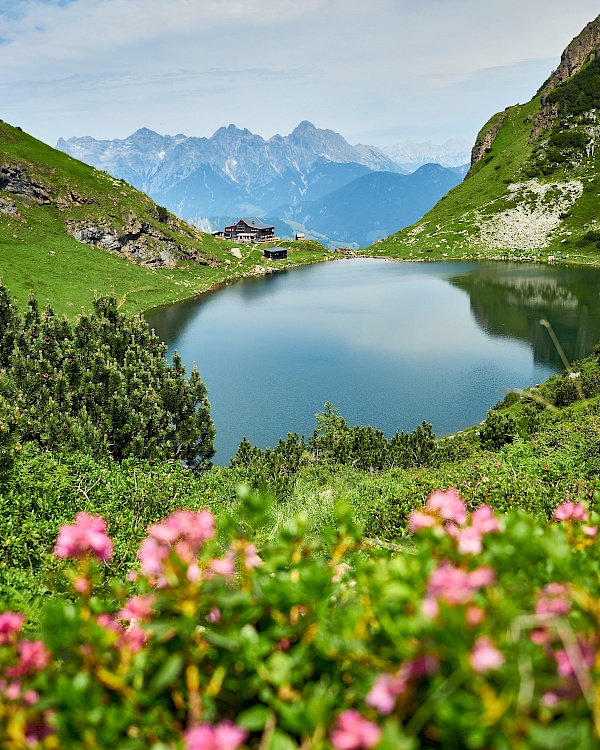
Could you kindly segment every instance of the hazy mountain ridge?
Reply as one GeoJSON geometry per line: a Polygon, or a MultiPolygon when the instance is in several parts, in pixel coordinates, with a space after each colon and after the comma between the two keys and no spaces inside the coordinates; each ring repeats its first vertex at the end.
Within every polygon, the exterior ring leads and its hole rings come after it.
{"type": "Polygon", "coordinates": [[[398,225],[406,226],[415,222],[428,210],[432,202],[439,199],[464,178],[466,168],[445,168],[435,164],[426,164],[407,176],[384,172],[370,172],[331,193],[316,200],[303,202],[284,211],[284,217],[295,221],[329,237],[337,243],[354,244],[364,247],[391,234],[398,225]]]}
{"type": "MultiPolygon", "coordinates": [[[[89,137],[60,139],[57,148],[115,176],[122,177],[146,192],[158,202],[181,217],[203,227],[216,225],[218,217],[251,215],[294,221],[304,210],[295,210],[302,204],[319,201],[365,176],[383,173],[399,176],[415,171],[426,156],[435,152],[438,157],[456,161],[461,142],[450,141],[444,146],[436,147],[429,144],[419,151],[418,144],[395,152],[412,161],[409,170],[405,169],[380,149],[366,145],[351,146],[340,134],[303,121],[287,136],[276,135],[268,139],[231,125],[220,128],[209,138],[188,137],[184,135],[162,136],[144,127],[123,140],[97,141],[89,137]]],[[[440,192],[432,183],[429,202],[418,200],[419,210],[400,210],[396,221],[390,220],[386,200],[380,202],[356,189],[347,191],[356,200],[355,213],[364,216],[363,205],[369,205],[374,213],[365,220],[354,238],[343,232],[344,242],[355,245],[366,244],[375,227],[385,226],[388,233],[405,226],[403,216],[409,215],[412,221],[433,205],[440,192]],[[378,216],[381,209],[386,217],[378,216]]],[[[340,233],[335,223],[338,219],[345,223],[345,216],[352,208],[339,212],[338,198],[330,208],[320,208],[319,228],[301,223],[300,227],[310,235],[335,244],[340,233]]],[[[357,186],[371,191],[372,184],[364,180],[357,186]]],[[[410,202],[409,192],[395,201],[410,202]]],[[[294,229],[289,225],[284,236],[294,236],[294,229]]],[[[454,174],[450,181],[455,185],[457,180],[454,174]]],[[[313,210],[303,215],[313,216],[313,210]]]]}
{"type": "Polygon", "coordinates": [[[428,141],[423,143],[415,143],[409,140],[385,147],[382,149],[385,154],[406,171],[414,171],[425,164],[432,163],[445,167],[459,167],[470,162],[471,145],[468,141],[460,139],[450,139],[442,144],[434,144],[428,141]]]}
{"type": "Polygon", "coordinates": [[[377,171],[401,172],[396,163],[376,147],[364,146],[353,147],[339,134],[331,130],[317,128],[307,121],[303,121],[287,136],[276,135],[267,140],[245,129],[240,129],[233,125],[219,128],[211,137],[162,136],[144,127],[124,140],[96,141],[90,137],[59,139],[56,148],[117,176],[124,176],[122,172],[127,171],[143,189],[153,193],[175,180],[184,179],[201,165],[208,164],[247,189],[266,184],[290,168],[304,174],[320,158],[335,163],[356,163],[377,171]]]}

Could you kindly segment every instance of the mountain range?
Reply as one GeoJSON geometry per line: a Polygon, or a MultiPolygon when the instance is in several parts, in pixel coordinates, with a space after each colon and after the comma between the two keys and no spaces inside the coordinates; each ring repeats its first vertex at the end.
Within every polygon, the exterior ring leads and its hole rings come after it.
{"type": "Polygon", "coordinates": [[[462,179],[466,171],[454,162],[467,156],[461,142],[450,141],[441,148],[428,143],[391,146],[389,154],[373,146],[351,145],[339,134],[303,121],[287,136],[276,135],[267,140],[235,125],[220,128],[209,138],[161,135],[147,128],[140,129],[127,138],[108,141],[86,137],[59,139],[57,149],[130,183],[182,218],[207,231],[215,231],[239,216],[256,215],[275,224],[284,238],[299,230],[328,244],[344,243],[353,246],[365,246],[417,220],[443,193],[462,179]],[[430,155],[450,165],[447,172],[427,170],[413,178],[411,174],[428,161],[430,155]]]}

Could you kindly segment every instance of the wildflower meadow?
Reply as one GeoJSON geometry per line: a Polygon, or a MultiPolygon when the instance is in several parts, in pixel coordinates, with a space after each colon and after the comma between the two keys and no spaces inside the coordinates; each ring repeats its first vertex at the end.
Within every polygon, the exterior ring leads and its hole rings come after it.
{"type": "MultiPolygon", "coordinates": [[[[597,514],[580,503],[565,502],[557,508],[548,524],[520,511],[500,515],[484,504],[470,509],[454,490],[437,491],[410,517],[411,540],[404,545],[367,545],[346,508],[338,508],[336,526],[308,537],[306,517],[296,516],[257,549],[239,515],[217,521],[210,511],[179,510],[151,526],[139,548],[136,566],[121,580],[107,578],[106,566],[114,550],[103,519],[81,511],[59,531],[53,555],[67,560],[65,597],[48,600],[39,627],[34,628],[19,611],[0,613],[0,745],[4,748],[93,748],[211,750],[263,749],[406,750],[420,748],[597,748],[600,741],[600,704],[598,672],[600,602],[597,514]]],[[[264,513],[265,497],[244,491],[241,498],[249,518],[264,513]]]]}

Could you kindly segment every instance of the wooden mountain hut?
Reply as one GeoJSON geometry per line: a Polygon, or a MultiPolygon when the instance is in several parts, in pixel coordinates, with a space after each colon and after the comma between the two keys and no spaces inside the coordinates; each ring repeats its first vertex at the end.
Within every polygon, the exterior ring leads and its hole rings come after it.
{"type": "Polygon", "coordinates": [[[224,232],[224,238],[246,243],[255,242],[262,242],[274,239],[274,226],[266,224],[256,217],[245,217],[238,220],[235,224],[225,227],[224,232]]]}

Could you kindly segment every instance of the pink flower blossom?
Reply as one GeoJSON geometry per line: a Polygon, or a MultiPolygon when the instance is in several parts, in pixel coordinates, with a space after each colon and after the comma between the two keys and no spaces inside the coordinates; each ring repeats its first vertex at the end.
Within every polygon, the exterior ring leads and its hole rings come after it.
{"type": "Polygon", "coordinates": [[[88,579],[84,576],[78,576],[75,580],[73,584],[74,589],[80,594],[87,594],[90,590],[90,583],[88,579]]]}
{"type": "Polygon", "coordinates": [[[231,722],[226,720],[216,725],[206,724],[201,724],[186,731],[184,735],[185,743],[185,750],[237,750],[243,743],[248,735],[246,731],[235,725],[231,722]]]}
{"type": "Polygon", "coordinates": [[[28,706],[34,705],[38,702],[40,698],[40,694],[35,690],[29,689],[23,693],[22,698],[24,704],[28,706]]]}
{"type": "Polygon", "coordinates": [[[588,515],[586,510],[582,504],[578,503],[575,504],[569,501],[567,501],[557,507],[553,515],[554,520],[567,521],[567,520],[584,521],[588,521],[588,515]]]}
{"type": "MultiPolygon", "coordinates": [[[[197,565],[197,556],[203,544],[215,536],[215,526],[214,517],[210,511],[204,510],[197,512],[185,510],[180,510],[170,515],[160,523],[150,526],[148,532],[149,536],[143,541],[138,553],[138,557],[144,574],[157,577],[156,584],[160,587],[164,587],[168,584],[165,576],[164,563],[168,559],[170,552],[174,551],[180,560],[190,566],[197,565]]],[[[189,573],[189,580],[197,580],[199,576],[199,569],[193,568],[189,573]]]]}
{"type": "Polygon", "coordinates": [[[475,627],[480,624],[485,618],[485,611],[480,607],[476,605],[470,605],[467,609],[465,614],[466,624],[470,627],[475,627]]]}
{"type": "Polygon", "coordinates": [[[335,727],[331,733],[331,740],[333,747],[337,750],[367,750],[377,745],[381,739],[381,729],[375,724],[365,719],[361,714],[354,710],[348,710],[341,713],[335,727]]]}
{"type": "Polygon", "coordinates": [[[598,527],[596,526],[582,526],[581,529],[584,534],[592,538],[596,537],[598,531],[598,527]]]}
{"type": "Polygon", "coordinates": [[[551,639],[549,632],[545,629],[536,629],[531,631],[530,636],[530,640],[535,644],[541,646],[547,644],[551,639]]]}
{"type": "Polygon", "coordinates": [[[5,672],[6,677],[17,677],[28,674],[32,672],[43,670],[47,665],[51,659],[51,655],[42,641],[37,641],[21,640],[18,644],[17,649],[19,657],[19,662],[15,667],[6,667],[5,672]]]}
{"type": "Polygon", "coordinates": [[[99,517],[94,517],[85,512],[80,512],[76,515],[75,524],[61,526],[54,550],[57,557],[69,557],[82,560],[89,552],[100,561],[107,562],[112,555],[113,549],[112,541],[107,534],[105,521],[99,517]]]}
{"type": "Polygon", "coordinates": [[[452,605],[466,604],[471,601],[473,595],[476,590],[491,584],[495,581],[495,575],[492,569],[488,567],[481,567],[469,572],[456,567],[447,561],[442,561],[430,576],[427,591],[427,596],[439,600],[443,600],[452,605]]]}
{"type": "Polygon", "coordinates": [[[264,563],[257,553],[256,546],[252,544],[248,544],[244,547],[243,554],[243,563],[246,569],[249,570],[253,568],[261,567],[264,563]]]}
{"type": "Polygon", "coordinates": [[[438,523],[436,516],[429,513],[424,513],[420,511],[416,511],[409,515],[409,529],[410,533],[416,533],[422,529],[426,528],[430,528],[436,525],[438,523]]]}
{"type": "Polygon", "coordinates": [[[549,692],[544,693],[541,700],[542,704],[548,707],[552,707],[556,705],[560,701],[560,697],[556,692],[552,691],[547,691],[549,692]]]}
{"type": "Polygon", "coordinates": [[[378,676],[370,691],[366,697],[366,704],[376,709],[380,714],[385,715],[390,714],[394,707],[397,697],[406,691],[407,683],[405,679],[385,673],[378,676]]]}
{"type": "Polygon", "coordinates": [[[581,666],[589,669],[595,664],[596,656],[596,652],[591,639],[587,639],[583,636],[578,636],[577,641],[570,653],[565,649],[558,650],[553,654],[559,676],[564,677],[576,676],[576,666],[581,666]],[[579,662],[579,665],[574,665],[572,659],[576,658],[579,662]]]}
{"type": "Polygon", "coordinates": [[[158,524],[152,525],[149,529],[149,535],[158,542],[171,546],[176,545],[181,545],[178,551],[182,559],[188,554],[195,558],[205,541],[212,539],[215,534],[215,526],[214,517],[210,511],[204,510],[197,512],[186,510],[180,510],[175,512],[158,524]]]}
{"type": "Polygon", "coordinates": [[[122,626],[107,613],[104,613],[97,616],[96,623],[101,627],[111,632],[117,633],[120,635],[123,631],[122,626]]]}
{"type": "Polygon", "coordinates": [[[481,636],[475,642],[469,656],[469,661],[474,671],[481,672],[497,669],[505,663],[505,658],[501,652],[494,646],[491,638],[486,636],[481,636]]]}
{"type": "Polygon", "coordinates": [[[7,643],[10,639],[11,635],[17,634],[21,628],[25,619],[23,615],[11,611],[7,611],[0,614],[0,645],[7,643]]]}
{"type": "Polygon", "coordinates": [[[432,493],[427,500],[426,507],[438,512],[442,519],[454,522],[460,525],[464,525],[467,519],[465,503],[454,490],[450,489],[443,492],[439,491],[432,493]]]}
{"type": "Polygon", "coordinates": [[[147,537],[140,546],[138,553],[138,558],[141,563],[142,572],[146,575],[151,575],[162,576],[163,572],[163,564],[169,555],[169,547],[156,541],[153,537],[147,537]]]}
{"type": "Polygon", "coordinates": [[[226,577],[231,577],[235,571],[235,552],[231,550],[226,554],[225,558],[214,558],[209,562],[208,569],[212,573],[226,577]]]}
{"type": "Polygon", "coordinates": [[[496,533],[501,531],[500,523],[493,510],[489,505],[482,505],[473,512],[471,518],[471,525],[482,534],[496,533]]]}
{"type": "Polygon", "coordinates": [[[122,609],[116,615],[119,619],[130,620],[147,621],[151,619],[154,611],[152,606],[156,600],[156,596],[152,594],[142,596],[135,596],[131,597],[122,609]]]}
{"type": "Polygon", "coordinates": [[[482,550],[482,535],[480,531],[474,527],[470,526],[465,528],[460,529],[455,526],[448,526],[448,534],[458,542],[458,551],[462,554],[479,554],[482,550]]]}
{"type": "Polygon", "coordinates": [[[134,654],[140,651],[148,640],[149,638],[148,633],[135,623],[131,623],[128,628],[123,631],[117,645],[120,647],[124,647],[134,654]]]}
{"type": "Polygon", "coordinates": [[[16,701],[20,697],[21,693],[21,684],[17,681],[13,681],[5,688],[4,692],[4,696],[7,700],[12,701],[16,701]]]}
{"type": "Polygon", "coordinates": [[[560,616],[566,616],[570,610],[570,603],[566,597],[569,589],[564,585],[553,582],[547,585],[539,592],[535,608],[536,615],[545,615],[550,614],[560,616]]]}
{"type": "Polygon", "coordinates": [[[221,610],[217,607],[212,607],[208,614],[206,618],[209,623],[213,624],[221,620],[221,610]]]}
{"type": "Polygon", "coordinates": [[[199,581],[202,577],[202,570],[198,564],[198,563],[194,561],[189,564],[187,570],[186,576],[188,581],[192,582],[199,581]]]}

